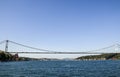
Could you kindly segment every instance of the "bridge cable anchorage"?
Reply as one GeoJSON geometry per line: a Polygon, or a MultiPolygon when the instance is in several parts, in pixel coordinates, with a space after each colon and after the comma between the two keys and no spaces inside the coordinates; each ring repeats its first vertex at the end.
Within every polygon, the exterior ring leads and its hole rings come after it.
{"type": "Polygon", "coordinates": [[[51,52],[58,52],[56,51],[51,50],[41,49],[37,48],[25,45],[11,41],[8,42],[10,42],[17,45],[25,47],[31,49],[42,51],[51,52]]]}

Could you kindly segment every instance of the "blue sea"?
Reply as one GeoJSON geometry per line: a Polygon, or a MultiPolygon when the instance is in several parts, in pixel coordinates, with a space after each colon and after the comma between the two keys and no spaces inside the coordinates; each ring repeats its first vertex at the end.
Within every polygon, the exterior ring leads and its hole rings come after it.
{"type": "Polygon", "coordinates": [[[120,77],[120,61],[118,60],[107,60],[103,61],[28,61],[12,62],[0,62],[0,77],[120,77]]]}

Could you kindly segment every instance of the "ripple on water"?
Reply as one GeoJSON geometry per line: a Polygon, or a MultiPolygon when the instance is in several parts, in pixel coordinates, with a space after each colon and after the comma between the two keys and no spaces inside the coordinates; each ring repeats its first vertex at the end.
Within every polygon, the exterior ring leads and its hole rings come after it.
{"type": "Polygon", "coordinates": [[[0,77],[119,77],[120,75],[120,65],[119,67],[120,61],[29,61],[27,62],[12,62],[0,63],[0,77]]]}

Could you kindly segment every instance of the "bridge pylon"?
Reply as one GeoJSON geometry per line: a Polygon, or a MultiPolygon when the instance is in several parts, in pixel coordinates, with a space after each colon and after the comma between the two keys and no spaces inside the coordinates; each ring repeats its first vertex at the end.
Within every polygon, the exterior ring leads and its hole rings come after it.
{"type": "Polygon", "coordinates": [[[6,40],[5,43],[6,43],[5,46],[5,52],[8,52],[8,46],[9,40],[6,40]]]}

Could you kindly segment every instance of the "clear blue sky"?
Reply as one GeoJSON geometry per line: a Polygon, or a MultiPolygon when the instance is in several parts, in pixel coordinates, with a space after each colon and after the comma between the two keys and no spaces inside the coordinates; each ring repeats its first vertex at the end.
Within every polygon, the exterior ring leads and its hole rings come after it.
{"type": "Polygon", "coordinates": [[[45,49],[65,51],[73,51],[88,50],[100,48],[106,46],[113,44],[117,41],[119,42],[120,40],[120,0],[0,0],[0,39],[1,41],[7,39],[18,42],[19,43],[45,49]]]}

